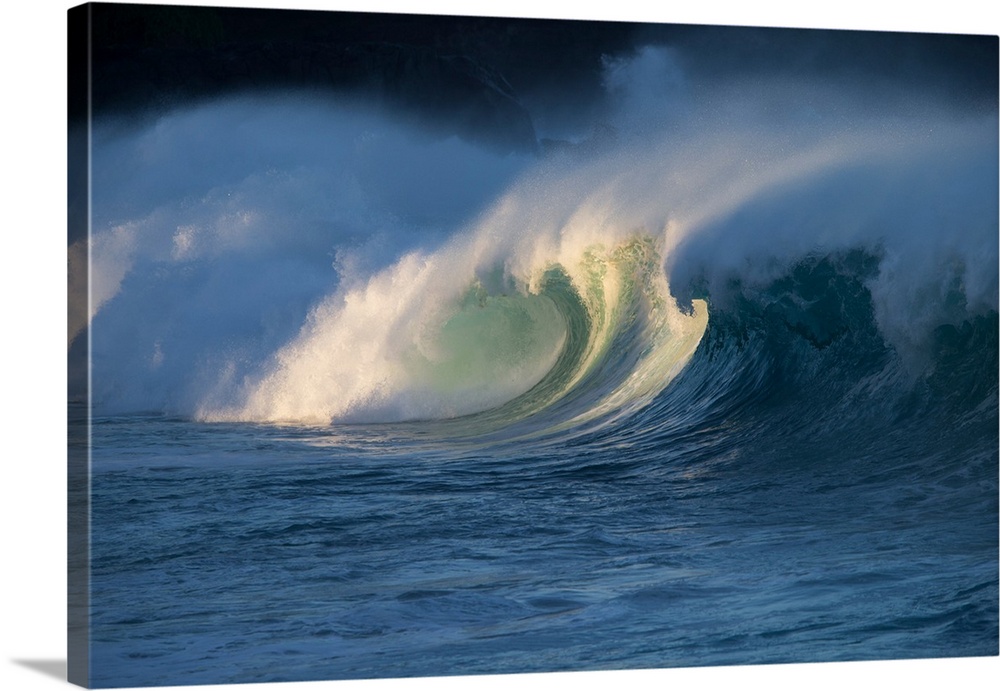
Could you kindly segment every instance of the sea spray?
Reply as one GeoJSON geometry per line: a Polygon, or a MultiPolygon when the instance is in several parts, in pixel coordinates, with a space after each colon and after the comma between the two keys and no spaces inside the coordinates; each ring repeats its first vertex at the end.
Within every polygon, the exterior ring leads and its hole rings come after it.
{"type": "MultiPolygon", "coordinates": [[[[566,273],[591,317],[594,343],[613,344],[619,322],[602,315],[600,303],[633,305],[619,294],[628,280],[613,272],[597,290],[587,272],[605,267],[637,236],[651,239],[659,271],[644,274],[662,305],[677,303],[676,322],[700,299],[726,309],[733,284],[759,288],[785,274],[803,258],[860,249],[879,255],[881,268],[866,279],[882,335],[919,373],[927,367],[928,337],[941,323],[954,325],[997,308],[996,214],[995,118],[926,107],[912,115],[874,112],[853,98],[835,102],[824,88],[776,81],[763,97],[742,87],[692,94],[671,59],[649,48],[634,60],[608,63],[610,94],[662,78],[687,95],[684,108],[662,111],[663,99],[625,99],[609,117],[618,135],[602,147],[571,148],[543,159],[490,153],[347,103],[285,94],[222,100],[127,127],[111,121],[98,130],[94,169],[95,209],[92,261],[93,402],[103,412],[164,411],[201,418],[325,422],[455,417],[505,405],[544,381],[572,337],[566,315],[544,292],[545,277],[553,267],[566,273]],[[810,109],[791,108],[774,121],[774,104],[781,95],[810,109]],[[487,315],[472,316],[469,299],[481,294],[487,315]]],[[[684,332],[649,328],[647,350],[656,350],[660,331],[684,332]]]]}

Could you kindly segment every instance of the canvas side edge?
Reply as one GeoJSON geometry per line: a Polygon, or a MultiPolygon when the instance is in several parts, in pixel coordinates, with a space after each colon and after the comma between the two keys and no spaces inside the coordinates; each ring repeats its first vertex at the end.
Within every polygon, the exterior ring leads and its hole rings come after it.
{"type": "Polygon", "coordinates": [[[67,421],[68,428],[67,441],[67,681],[86,688],[90,685],[90,382],[90,340],[88,327],[90,280],[89,252],[90,208],[91,4],[70,8],[67,13],[67,203],[68,256],[67,421]]]}

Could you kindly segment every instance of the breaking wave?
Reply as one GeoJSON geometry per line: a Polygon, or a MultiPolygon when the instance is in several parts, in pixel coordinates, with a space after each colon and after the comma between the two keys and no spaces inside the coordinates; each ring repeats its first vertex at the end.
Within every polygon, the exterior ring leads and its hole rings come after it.
{"type": "MultiPolygon", "coordinates": [[[[924,110],[913,116],[793,108],[775,118],[774,93],[788,93],[790,103],[824,103],[823,91],[776,83],[766,103],[750,89],[717,92],[708,108],[684,91],[683,75],[664,52],[654,61],[648,49],[633,60],[608,63],[608,90],[623,104],[603,136],[570,141],[551,155],[499,154],[460,139],[433,134],[358,104],[289,94],[232,98],[190,107],[145,123],[103,122],[95,129],[91,296],[70,328],[71,344],[90,328],[94,405],[97,412],[163,412],[209,421],[315,424],[462,419],[476,433],[507,428],[553,431],[662,412],[654,427],[719,410],[793,383],[822,388],[824,405],[845,407],[864,391],[896,386],[888,404],[898,409],[919,386],[978,406],[996,393],[995,375],[969,393],[970,377],[995,374],[997,293],[997,137],[995,116],[924,110]],[[651,100],[633,98],[662,65],[669,91],[651,100]]],[[[85,246],[71,247],[71,275],[88,257],[85,246]]]]}

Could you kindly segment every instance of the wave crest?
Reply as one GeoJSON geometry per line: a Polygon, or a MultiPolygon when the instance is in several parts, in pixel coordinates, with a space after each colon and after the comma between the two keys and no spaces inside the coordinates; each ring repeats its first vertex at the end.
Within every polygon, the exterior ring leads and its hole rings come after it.
{"type": "Polygon", "coordinates": [[[247,385],[245,403],[238,407],[204,407],[200,413],[202,419],[305,423],[400,421],[474,416],[473,430],[504,426],[548,408],[547,425],[559,420],[567,424],[627,410],[646,403],[677,375],[694,352],[707,325],[707,307],[701,300],[685,314],[671,297],[654,239],[637,235],[614,247],[587,245],[573,263],[542,262],[528,275],[513,274],[501,263],[479,272],[481,246],[448,247],[432,255],[411,254],[361,285],[331,297],[313,311],[299,336],[278,352],[268,374],[247,385]]]}

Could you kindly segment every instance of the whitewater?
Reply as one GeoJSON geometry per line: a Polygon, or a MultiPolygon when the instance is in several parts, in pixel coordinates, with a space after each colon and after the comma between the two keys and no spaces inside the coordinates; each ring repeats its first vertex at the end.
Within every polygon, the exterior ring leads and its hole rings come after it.
{"type": "Polygon", "coordinates": [[[75,403],[81,426],[89,416],[92,451],[91,675],[97,686],[306,680],[997,654],[998,139],[996,110],[960,108],[902,93],[876,105],[852,89],[780,79],[699,86],[666,47],[604,62],[605,128],[546,132],[561,146],[520,153],[433,131],[361,99],[276,90],[208,99],[142,118],[97,120],[93,133],[91,242],[70,245],[70,287],[90,270],[89,288],[71,308],[69,348],[90,343],[90,397],[75,403]]]}

